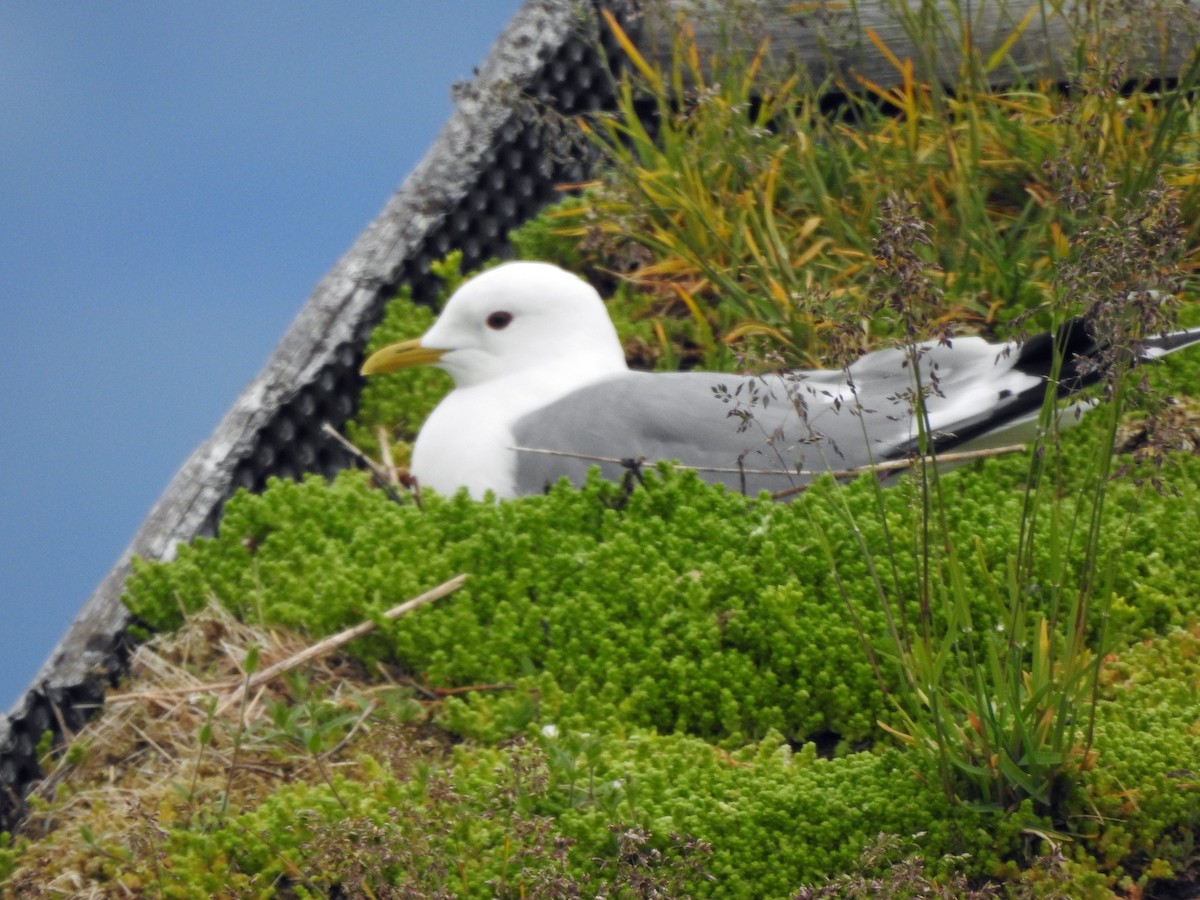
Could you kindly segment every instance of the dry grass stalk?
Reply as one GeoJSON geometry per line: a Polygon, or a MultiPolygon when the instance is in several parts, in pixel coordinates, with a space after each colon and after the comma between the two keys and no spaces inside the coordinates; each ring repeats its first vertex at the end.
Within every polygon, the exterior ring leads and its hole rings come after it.
{"type": "MultiPolygon", "coordinates": [[[[239,677],[235,680],[204,682],[189,677],[181,670],[170,673],[176,676],[182,675],[186,683],[147,691],[112,694],[105,699],[108,705],[137,701],[156,701],[164,695],[222,692],[239,689],[246,690],[257,688],[279,675],[331,652],[372,631],[377,625],[372,621],[364,621],[318,642],[301,648],[248,677],[240,664],[247,647],[253,644],[223,641],[222,646],[234,667],[239,670],[239,677]]],[[[465,583],[468,575],[460,574],[436,587],[386,611],[382,617],[386,619],[396,619],[428,603],[452,593],[465,583]]],[[[176,669],[148,649],[146,663],[151,670],[156,668],[154,660],[159,659],[157,668],[161,670],[176,669]]],[[[234,698],[226,698],[219,708],[223,712],[234,698]]],[[[255,702],[263,695],[259,692],[255,702]]]]}

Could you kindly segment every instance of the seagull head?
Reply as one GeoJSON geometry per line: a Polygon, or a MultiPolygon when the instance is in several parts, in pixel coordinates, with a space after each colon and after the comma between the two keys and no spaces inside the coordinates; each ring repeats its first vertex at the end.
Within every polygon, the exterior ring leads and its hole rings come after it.
{"type": "Polygon", "coordinates": [[[361,368],[365,376],[421,365],[435,365],[449,372],[458,388],[469,387],[532,369],[555,371],[556,378],[570,378],[574,373],[583,381],[627,370],[623,351],[602,299],[587,282],[551,264],[536,262],[508,262],[482,273],[467,281],[451,296],[437,322],[421,338],[387,346],[373,354],[361,368]]]}

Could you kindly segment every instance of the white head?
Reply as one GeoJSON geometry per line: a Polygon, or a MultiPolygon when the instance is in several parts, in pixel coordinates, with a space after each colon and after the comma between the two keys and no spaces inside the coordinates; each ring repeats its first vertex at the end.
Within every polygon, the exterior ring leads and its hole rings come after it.
{"type": "Polygon", "coordinates": [[[449,300],[441,316],[422,338],[378,350],[362,368],[367,375],[414,365],[434,364],[449,372],[460,389],[532,368],[549,367],[578,372],[590,377],[627,370],[623,351],[601,298],[587,282],[551,264],[536,262],[509,262],[480,274],[462,285],[449,300]]]}

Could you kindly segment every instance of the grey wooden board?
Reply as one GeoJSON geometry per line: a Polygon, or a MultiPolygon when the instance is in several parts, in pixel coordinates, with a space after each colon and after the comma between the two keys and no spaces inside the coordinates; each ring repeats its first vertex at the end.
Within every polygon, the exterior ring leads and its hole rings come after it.
{"type": "Polygon", "coordinates": [[[698,46],[710,53],[766,46],[766,65],[793,68],[800,63],[816,85],[831,77],[842,78],[851,89],[857,89],[859,77],[887,87],[900,81],[898,69],[873,40],[872,35],[898,60],[912,59],[916,78],[952,85],[961,80],[965,46],[972,47],[980,60],[987,61],[1019,30],[1005,60],[988,73],[993,84],[1011,84],[1021,78],[1066,81],[1075,64],[1072,58],[1088,14],[1103,16],[1107,29],[1125,34],[1120,50],[1129,73],[1175,77],[1191,59],[1197,45],[1196,22],[1185,22],[1178,9],[1155,14],[1152,6],[1140,7],[1135,21],[1115,7],[1096,13],[1097,5],[1086,1],[1047,3],[1036,0],[845,0],[674,0],[664,4],[648,3],[637,44],[652,62],[668,62],[682,14],[695,33],[698,46]],[[921,51],[925,35],[933,35],[932,52],[921,51]]]}

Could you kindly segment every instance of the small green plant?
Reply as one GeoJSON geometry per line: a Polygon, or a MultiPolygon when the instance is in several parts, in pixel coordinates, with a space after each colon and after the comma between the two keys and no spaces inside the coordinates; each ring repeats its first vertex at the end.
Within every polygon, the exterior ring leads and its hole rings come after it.
{"type": "MultiPolygon", "coordinates": [[[[956,540],[946,518],[953,503],[936,465],[924,400],[938,388],[936,371],[922,384],[920,360],[929,323],[939,323],[938,292],[917,249],[927,242],[925,226],[913,213],[914,204],[884,203],[874,255],[880,273],[876,285],[881,312],[895,317],[915,381],[901,398],[918,420],[920,456],[911,487],[912,517],[904,538],[891,537],[875,570],[896,573],[894,554],[913,552],[918,573],[913,606],[905,602],[910,591],[895,579],[876,579],[888,626],[887,652],[903,674],[892,696],[899,720],[886,730],[935,759],[946,795],[982,809],[1012,813],[1030,799],[1037,813],[1060,817],[1082,771],[1095,763],[1092,748],[1100,661],[1106,651],[1114,581],[1114,556],[1104,528],[1118,422],[1137,390],[1132,369],[1140,340],[1169,329],[1173,304],[1153,292],[1128,288],[1144,283],[1172,285],[1179,250],[1177,208],[1160,187],[1128,199],[1118,215],[1072,237],[1058,277],[1060,342],[1048,384],[1065,379],[1067,322],[1078,316],[1089,323],[1109,350],[1077,376],[1101,379],[1105,402],[1095,414],[1092,452],[1083,462],[1082,483],[1075,497],[1065,497],[1058,444],[1062,417],[1054,389],[1047,389],[1025,489],[1019,540],[999,566],[989,563],[980,537],[965,545],[956,540]],[[984,617],[973,593],[982,589],[984,617]]],[[[1103,181],[1103,160],[1092,157],[1070,171],[1103,181]]]]}
{"type": "Polygon", "coordinates": [[[48,729],[43,731],[38,741],[36,748],[36,756],[41,760],[47,760],[54,749],[55,737],[53,730],[48,729]]]}

